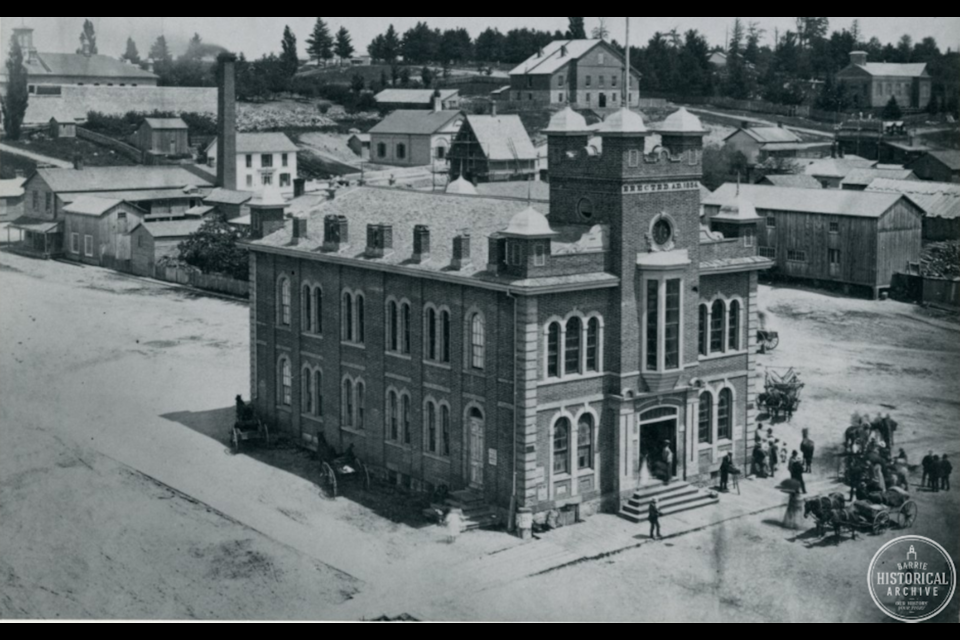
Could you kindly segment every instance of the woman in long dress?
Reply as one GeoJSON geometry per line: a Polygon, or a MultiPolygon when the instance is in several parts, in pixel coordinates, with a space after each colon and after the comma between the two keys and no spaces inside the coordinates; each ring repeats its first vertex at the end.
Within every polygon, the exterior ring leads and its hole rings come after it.
{"type": "Polygon", "coordinates": [[[783,523],[784,528],[795,530],[800,530],[803,517],[803,504],[799,490],[792,490],[789,495],[789,499],[787,509],[783,523]]]}

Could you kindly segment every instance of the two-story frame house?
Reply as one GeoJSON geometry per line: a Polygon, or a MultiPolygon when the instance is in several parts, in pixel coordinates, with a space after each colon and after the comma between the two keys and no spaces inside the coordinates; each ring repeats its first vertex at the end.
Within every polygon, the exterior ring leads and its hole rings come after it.
{"type": "MultiPolygon", "coordinates": [[[[236,164],[237,188],[256,194],[262,194],[267,187],[278,187],[283,195],[290,197],[294,192],[294,180],[298,179],[297,154],[298,148],[284,133],[236,133],[236,164]]],[[[207,165],[215,170],[219,161],[218,139],[216,137],[206,148],[207,165]]]]}

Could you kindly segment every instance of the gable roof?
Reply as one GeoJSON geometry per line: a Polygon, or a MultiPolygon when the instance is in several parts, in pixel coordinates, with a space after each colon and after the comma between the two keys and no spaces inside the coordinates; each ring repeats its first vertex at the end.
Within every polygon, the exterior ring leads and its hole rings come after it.
{"type": "Polygon", "coordinates": [[[475,135],[483,153],[488,160],[499,161],[526,160],[537,160],[537,153],[519,116],[520,115],[470,115],[466,117],[466,121],[475,135]]]}
{"type": "Polygon", "coordinates": [[[204,220],[199,218],[189,218],[177,220],[152,222],[145,222],[140,225],[154,238],[173,238],[186,237],[196,232],[204,224],[204,220]]]}
{"type": "Polygon", "coordinates": [[[741,195],[754,205],[757,210],[778,211],[830,215],[879,218],[904,197],[900,194],[833,189],[810,189],[779,187],[760,185],[740,185],[728,183],[722,186],[702,203],[706,206],[724,206],[737,200],[738,187],[741,195]]]}
{"type": "MultiPolygon", "coordinates": [[[[599,45],[604,44],[602,40],[594,39],[587,39],[583,40],[556,40],[542,48],[542,56],[539,51],[511,71],[509,75],[551,75],[569,63],[578,59],[599,45]]],[[[611,53],[620,57],[610,48],[611,53]]]]}
{"type": "Polygon", "coordinates": [[[869,168],[875,165],[875,161],[866,159],[858,156],[851,156],[849,155],[842,158],[826,158],[807,160],[805,166],[803,159],[796,159],[795,162],[804,166],[804,173],[811,176],[820,177],[845,178],[852,170],[860,168],[869,168]]]}
{"type": "Polygon", "coordinates": [[[873,182],[876,178],[887,178],[895,180],[918,180],[913,171],[906,169],[888,169],[876,168],[860,168],[852,170],[844,179],[841,184],[846,185],[867,186],[873,182]]]}
{"type": "Polygon", "coordinates": [[[144,122],[151,128],[157,130],[188,130],[187,124],[180,118],[146,118],[144,122]]]}
{"type": "Polygon", "coordinates": [[[797,188],[812,189],[822,189],[820,182],[810,175],[802,174],[786,174],[782,175],[776,174],[772,174],[764,177],[761,183],[765,181],[770,182],[773,186],[797,188]]]}
{"type": "Polygon", "coordinates": [[[382,121],[370,130],[371,135],[382,134],[431,135],[436,133],[461,116],[461,111],[447,110],[437,112],[417,110],[398,110],[391,113],[382,121]]]}
{"type": "Polygon", "coordinates": [[[254,192],[237,191],[221,188],[215,188],[209,195],[204,198],[204,203],[239,205],[249,202],[254,196],[254,192]]]}
{"type": "Polygon", "coordinates": [[[937,182],[893,180],[884,178],[877,178],[866,189],[872,192],[887,192],[904,194],[925,211],[928,217],[946,218],[953,219],[960,218],[960,184],[937,182]]]}
{"type": "Polygon", "coordinates": [[[91,167],[80,170],[55,168],[38,170],[37,175],[56,193],[70,192],[75,193],[169,189],[189,187],[213,187],[213,181],[200,176],[179,166],[133,166],[127,167],[111,166],[109,167],[91,167]]]}
{"type": "Polygon", "coordinates": [[[111,198],[104,198],[86,195],[79,198],[64,207],[63,211],[66,213],[98,217],[105,214],[123,203],[122,200],[111,198]]]}
{"type": "Polygon", "coordinates": [[[8,179],[0,180],[0,199],[17,198],[24,196],[24,191],[23,186],[26,181],[26,178],[14,178],[12,179],[8,179]]]}
{"type": "Polygon", "coordinates": [[[127,79],[158,80],[158,76],[140,68],[107,56],[98,54],[87,56],[80,54],[46,53],[38,53],[39,64],[26,65],[29,75],[41,75],[116,79],[120,78],[127,79]]]}
{"type": "MultiPolygon", "coordinates": [[[[416,104],[428,106],[433,104],[433,99],[435,92],[433,89],[386,89],[375,96],[375,100],[380,103],[391,104],[416,104]]],[[[459,90],[455,89],[440,89],[440,100],[445,101],[455,97],[459,94],[459,90]]]]}
{"type": "Polygon", "coordinates": [[[802,142],[802,138],[792,131],[788,129],[779,127],[748,127],[739,129],[725,139],[725,141],[741,133],[744,133],[756,141],[762,144],[771,143],[797,143],[802,142]]]}
{"type": "MultiPolygon", "coordinates": [[[[929,151],[927,154],[939,162],[953,171],[960,170],[960,150],[936,150],[934,151],[929,151]]],[[[918,162],[924,158],[921,158],[913,162],[918,162]]]]}
{"type": "Polygon", "coordinates": [[[860,69],[873,76],[913,78],[922,76],[926,73],[927,63],[902,64],[898,63],[868,63],[865,65],[851,65],[839,73],[841,74],[849,70],[860,69]]]}

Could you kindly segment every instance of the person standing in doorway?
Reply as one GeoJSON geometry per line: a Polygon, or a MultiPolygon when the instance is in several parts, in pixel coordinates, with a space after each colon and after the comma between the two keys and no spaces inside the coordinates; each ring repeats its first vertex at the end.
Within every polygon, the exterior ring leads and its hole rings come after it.
{"type": "Polygon", "coordinates": [[[799,455],[797,451],[793,451],[788,468],[792,479],[799,483],[802,493],[806,494],[807,492],[803,476],[804,472],[804,468],[803,464],[799,458],[799,455]]]}
{"type": "Polygon", "coordinates": [[[664,474],[665,478],[665,484],[669,485],[671,482],[673,477],[674,459],[674,455],[669,441],[665,441],[664,448],[662,454],[662,460],[665,466],[664,474]]]}
{"type": "Polygon", "coordinates": [[[654,498],[649,507],[648,518],[650,525],[650,538],[654,540],[658,539],[662,540],[660,524],[660,518],[662,514],[659,507],[659,498],[654,498]]]}

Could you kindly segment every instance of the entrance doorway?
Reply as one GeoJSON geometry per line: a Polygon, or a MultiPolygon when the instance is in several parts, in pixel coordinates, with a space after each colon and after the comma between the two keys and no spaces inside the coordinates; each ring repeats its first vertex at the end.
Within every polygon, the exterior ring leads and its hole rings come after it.
{"type": "Polygon", "coordinates": [[[599,107],[602,108],[606,108],[607,104],[607,97],[605,93],[600,93],[599,96],[599,107]]]}
{"type": "Polygon", "coordinates": [[[663,459],[664,446],[668,444],[673,454],[673,462],[671,472],[673,478],[676,478],[679,465],[678,461],[677,442],[678,412],[677,408],[657,408],[640,415],[640,460],[645,461],[652,478],[662,480],[664,472],[663,459]]]}
{"type": "Polygon", "coordinates": [[[469,478],[468,476],[469,486],[474,489],[483,489],[484,481],[484,457],[485,443],[484,432],[485,424],[483,413],[477,408],[472,408],[469,412],[467,420],[468,462],[469,478]]]}

